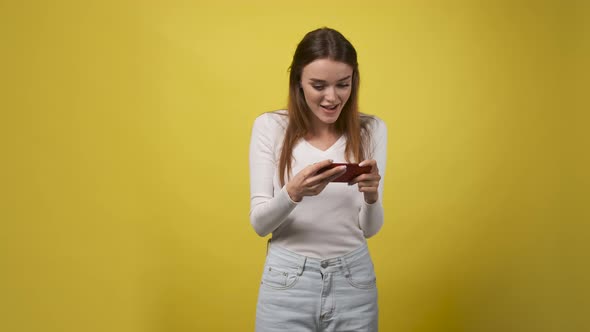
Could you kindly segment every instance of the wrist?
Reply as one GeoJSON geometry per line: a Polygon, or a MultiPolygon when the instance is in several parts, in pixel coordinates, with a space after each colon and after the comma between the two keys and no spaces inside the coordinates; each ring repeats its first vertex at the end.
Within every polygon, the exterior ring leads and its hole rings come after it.
{"type": "Polygon", "coordinates": [[[364,195],[364,199],[367,204],[373,204],[377,202],[378,200],[378,194],[374,193],[365,193],[364,195]]]}
{"type": "Polygon", "coordinates": [[[285,189],[291,200],[295,202],[300,202],[302,199],[302,197],[296,193],[296,191],[287,184],[285,189]]]}

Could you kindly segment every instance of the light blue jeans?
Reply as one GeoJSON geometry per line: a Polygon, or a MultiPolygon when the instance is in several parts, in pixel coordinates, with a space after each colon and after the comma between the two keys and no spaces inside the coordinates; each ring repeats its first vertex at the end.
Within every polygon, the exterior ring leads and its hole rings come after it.
{"type": "Polygon", "coordinates": [[[306,257],[272,244],[267,255],[259,292],[256,315],[256,332],[262,332],[298,332],[319,331],[350,332],[378,331],[378,311],[376,281],[373,264],[366,244],[343,256],[324,260],[306,257]]]}

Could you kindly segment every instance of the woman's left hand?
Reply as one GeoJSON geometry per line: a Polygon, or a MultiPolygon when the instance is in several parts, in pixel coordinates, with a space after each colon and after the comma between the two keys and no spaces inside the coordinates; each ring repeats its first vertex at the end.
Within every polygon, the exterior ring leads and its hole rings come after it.
{"type": "Polygon", "coordinates": [[[376,160],[371,160],[365,160],[360,163],[359,162],[359,166],[372,166],[370,173],[363,174],[355,178],[349,182],[349,185],[354,185],[352,184],[358,183],[358,187],[359,191],[364,193],[364,197],[365,201],[369,204],[375,203],[378,199],[378,188],[381,177],[377,165],[376,160]]]}

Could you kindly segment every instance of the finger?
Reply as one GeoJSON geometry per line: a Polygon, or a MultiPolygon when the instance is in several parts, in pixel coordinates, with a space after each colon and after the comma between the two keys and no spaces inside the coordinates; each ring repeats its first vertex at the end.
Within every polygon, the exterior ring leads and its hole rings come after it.
{"type": "Polygon", "coordinates": [[[312,177],[309,179],[310,183],[315,185],[316,184],[320,182],[324,181],[328,182],[337,177],[340,176],[346,172],[346,166],[339,166],[334,168],[316,175],[312,177]]]}
{"type": "Polygon", "coordinates": [[[359,166],[371,166],[371,173],[378,173],[378,166],[376,160],[372,159],[368,160],[365,160],[360,163],[359,162],[359,166]]]}
{"type": "Polygon", "coordinates": [[[341,171],[338,172],[326,179],[324,179],[328,182],[330,182],[345,174],[347,169],[345,166],[341,171]]]}
{"type": "Polygon", "coordinates": [[[306,191],[306,195],[309,196],[315,196],[321,193],[324,189],[327,186],[328,182],[321,182],[317,184],[308,188],[306,191]]]}
{"type": "Polygon", "coordinates": [[[359,190],[360,192],[369,193],[378,192],[378,188],[376,187],[360,187],[359,185],[359,190]]]}
{"type": "Polygon", "coordinates": [[[359,184],[358,187],[359,192],[378,192],[378,186],[376,185],[369,185],[359,184]]]}
{"type": "Polygon", "coordinates": [[[360,188],[373,187],[378,188],[379,182],[377,181],[362,181],[358,183],[359,187],[360,188]]]}
{"type": "Polygon", "coordinates": [[[378,189],[373,187],[362,187],[364,188],[359,188],[359,192],[366,193],[378,193],[378,189]]]}
{"type": "Polygon", "coordinates": [[[359,163],[359,166],[369,166],[367,165],[375,166],[376,164],[376,160],[372,159],[368,159],[370,160],[365,160],[359,163]]]}
{"type": "Polygon", "coordinates": [[[368,173],[366,174],[362,174],[355,178],[356,179],[358,179],[358,182],[365,181],[379,181],[381,178],[382,177],[378,174],[372,173],[368,173]]]}
{"type": "Polygon", "coordinates": [[[319,170],[332,164],[334,160],[328,159],[313,164],[307,167],[309,169],[310,175],[316,174],[319,170]]]}
{"type": "Polygon", "coordinates": [[[376,181],[376,182],[380,181],[381,177],[377,172],[377,174],[373,173],[368,173],[370,174],[364,174],[360,175],[353,179],[348,183],[351,185],[357,183],[359,183],[365,181],[376,181]]]}
{"type": "Polygon", "coordinates": [[[363,178],[361,177],[364,175],[360,175],[354,178],[347,184],[352,185],[353,185],[360,182],[363,178]]]}

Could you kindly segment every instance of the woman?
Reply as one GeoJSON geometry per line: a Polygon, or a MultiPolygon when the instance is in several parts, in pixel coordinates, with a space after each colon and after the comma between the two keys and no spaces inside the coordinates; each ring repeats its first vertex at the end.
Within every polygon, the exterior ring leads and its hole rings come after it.
{"type": "Polygon", "coordinates": [[[378,308],[374,270],[365,239],[377,234],[383,223],[382,190],[381,182],[385,168],[387,132],[385,125],[379,118],[360,114],[358,110],[359,75],[356,51],[349,41],[337,31],[327,28],[310,31],[297,46],[290,69],[288,110],[264,113],[254,121],[250,149],[251,202],[250,221],[255,230],[261,237],[272,233],[259,292],[256,319],[256,331],[377,331],[378,308]],[[326,167],[335,162],[344,163],[358,163],[362,166],[370,166],[370,172],[356,177],[348,183],[330,182],[346,173],[346,165],[324,171],[326,167]]]}

